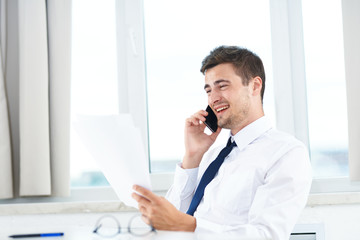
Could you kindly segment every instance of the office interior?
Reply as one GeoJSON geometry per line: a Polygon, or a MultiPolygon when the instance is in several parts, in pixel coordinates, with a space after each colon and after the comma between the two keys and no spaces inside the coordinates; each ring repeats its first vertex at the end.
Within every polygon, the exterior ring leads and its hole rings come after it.
{"type": "Polygon", "coordinates": [[[10,234],[29,231],[61,231],[68,231],[76,236],[73,225],[82,231],[92,230],[97,219],[105,214],[113,214],[124,227],[137,210],[125,205],[110,186],[90,152],[81,141],[73,125],[80,115],[105,115],[128,114],[140,133],[154,193],[164,196],[172,183],[175,163],[181,161],[183,148],[183,125],[186,116],[206,106],[206,95],[203,90],[203,77],[199,70],[202,58],[213,48],[222,44],[248,47],[263,58],[267,79],[264,108],[275,127],[293,135],[308,147],[313,169],[313,182],[307,204],[295,226],[291,240],[315,239],[319,240],[358,239],[360,234],[360,137],[359,79],[360,73],[360,0],[255,0],[194,1],[134,0],[46,0],[0,0],[1,59],[0,106],[0,237],[5,238],[10,234]],[[169,144],[169,133],[175,139],[169,144]],[[164,151],[164,140],[170,147],[164,151]]]}

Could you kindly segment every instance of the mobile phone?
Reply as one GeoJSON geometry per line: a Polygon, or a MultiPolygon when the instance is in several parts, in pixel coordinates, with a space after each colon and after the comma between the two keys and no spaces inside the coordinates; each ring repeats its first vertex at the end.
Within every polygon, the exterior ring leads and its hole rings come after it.
{"type": "Polygon", "coordinates": [[[207,106],[206,110],[208,113],[208,115],[204,118],[206,118],[205,122],[204,122],[207,127],[213,132],[216,132],[218,127],[217,118],[215,114],[211,108],[210,106],[207,106]]]}

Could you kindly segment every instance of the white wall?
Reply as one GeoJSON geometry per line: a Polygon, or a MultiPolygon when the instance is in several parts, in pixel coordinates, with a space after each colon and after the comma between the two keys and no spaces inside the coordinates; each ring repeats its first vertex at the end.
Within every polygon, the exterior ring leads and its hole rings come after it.
{"type": "Polygon", "coordinates": [[[307,206],[304,210],[298,222],[299,224],[303,224],[320,223],[324,224],[325,236],[326,240],[360,240],[360,203],[358,204],[349,204],[327,205],[307,206]]]}

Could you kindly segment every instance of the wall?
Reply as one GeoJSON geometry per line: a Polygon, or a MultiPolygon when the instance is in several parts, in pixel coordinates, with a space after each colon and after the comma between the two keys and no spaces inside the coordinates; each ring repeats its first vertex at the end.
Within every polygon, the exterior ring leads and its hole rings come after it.
{"type": "Polygon", "coordinates": [[[360,203],[356,204],[349,204],[327,205],[323,205],[307,206],[304,210],[298,222],[299,224],[320,223],[324,223],[325,237],[326,240],[360,240],[360,203]]]}

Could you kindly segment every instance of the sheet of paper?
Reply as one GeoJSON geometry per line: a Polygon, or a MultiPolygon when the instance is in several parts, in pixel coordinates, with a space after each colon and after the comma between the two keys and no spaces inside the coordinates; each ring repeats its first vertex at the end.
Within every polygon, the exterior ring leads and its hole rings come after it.
{"type": "Polygon", "coordinates": [[[119,115],[97,116],[77,116],[74,125],[76,131],[89,151],[92,155],[103,173],[121,201],[127,205],[137,208],[137,202],[131,198],[132,186],[136,184],[151,190],[149,167],[139,129],[135,127],[130,114],[123,114],[119,115]]]}

